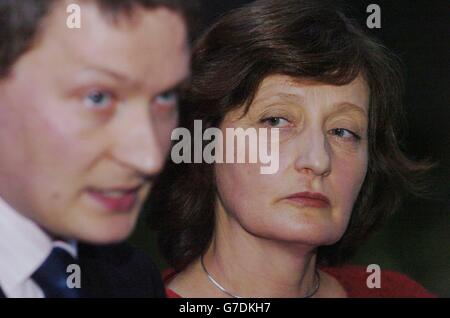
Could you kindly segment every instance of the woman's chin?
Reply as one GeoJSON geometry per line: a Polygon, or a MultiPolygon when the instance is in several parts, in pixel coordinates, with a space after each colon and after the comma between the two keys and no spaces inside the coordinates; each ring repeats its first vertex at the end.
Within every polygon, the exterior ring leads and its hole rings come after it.
{"type": "Polygon", "coordinates": [[[341,230],[339,226],[332,222],[321,222],[315,222],[301,223],[289,222],[285,224],[274,224],[264,230],[254,232],[257,236],[264,237],[267,239],[281,242],[315,247],[331,245],[340,240],[345,230],[341,230]]]}

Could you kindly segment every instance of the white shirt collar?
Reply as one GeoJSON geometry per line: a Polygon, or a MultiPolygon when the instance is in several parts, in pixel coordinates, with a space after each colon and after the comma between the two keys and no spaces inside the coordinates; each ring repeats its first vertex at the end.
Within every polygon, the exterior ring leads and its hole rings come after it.
{"type": "Polygon", "coordinates": [[[31,278],[32,275],[40,266],[50,254],[54,246],[58,246],[64,248],[75,257],[77,256],[77,245],[75,241],[64,242],[62,241],[52,241],[51,237],[34,222],[20,214],[0,198],[0,285],[6,295],[10,291],[14,290],[31,278]]]}

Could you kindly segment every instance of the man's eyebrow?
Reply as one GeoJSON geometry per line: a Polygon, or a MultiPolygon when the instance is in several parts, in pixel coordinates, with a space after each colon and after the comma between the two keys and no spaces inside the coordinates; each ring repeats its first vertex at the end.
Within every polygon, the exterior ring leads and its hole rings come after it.
{"type": "MultiPolygon", "coordinates": [[[[110,69],[104,67],[98,66],[89,66],[85,68],[84,67],[83,71],[88,72],[93,72],[108,76],[118,82],[122,82],[127,83],[131,86],[139,86],[139,80],[132,78],[110,69]]],[[[182,90],[187,89],[190,83],[191,77],[189,72],[187,75],[176,82],[172,85],[168,86],[169,87],[161,92],[165,92],[175,90],[182,90]]]]}
{"type": "Polygon", "coordinates": [[[132,84],[136,84],[138,81],[116,71],[100,66],[91,65],[86,67],[82,69],[83,72],[92,73],[92,72],[96,73],[100,73],[102,75],[107,76],[115,80],[116,81],[124,82],[132,84]]]}

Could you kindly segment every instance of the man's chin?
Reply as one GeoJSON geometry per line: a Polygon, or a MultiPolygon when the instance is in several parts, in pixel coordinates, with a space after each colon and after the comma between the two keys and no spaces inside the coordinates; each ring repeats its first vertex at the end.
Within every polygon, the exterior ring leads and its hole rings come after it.
{"type": "Polygon", "coordinates": [[[101,231],[97,230],[97,231],[81,233],[81,235],[76,238],[79,241],[85,243],[99,245],[103,245],[119,243],[128,239],[134,229],[134,225],[132,226],[128,226],[126,227],[122,226],[110,227],[106,228],[101,231]]]}
{"type": "Polygon", "coordinates": [[[117,222],[114,224],[89,224],[85,226],[81,226],[76,228],[67,229],[66,231],[48,231],[51,236],[58,239],[69,240],[75,240],[82,243],[98,245],[105,245],[119,243],[128,239],[135,227],[135,222],[129,221],[117,224],[117,222]]]}
{"type": "Polygon", "coordinates": [[[107,235],[100,236],[98,235],[87,236],[80,237],[76,240],[81,243],[96,245],[104,245],[115,244],[120,243],[126,240],[127,240],[131,233],[131,231],[130,231],[123,234],[107,235]]]}

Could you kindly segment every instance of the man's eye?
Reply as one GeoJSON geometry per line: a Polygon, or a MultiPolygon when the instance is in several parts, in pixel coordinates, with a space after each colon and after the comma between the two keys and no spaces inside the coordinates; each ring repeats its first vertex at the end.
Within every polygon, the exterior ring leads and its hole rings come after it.
{"type": "Polygon", "coordinates": [[[112,94],[107,92],[101,91],[93,91],[88,94],[84,97],[83,101],[86,106],[90,108],[101,109],[109,107],[112,103],[113,102],[113,98],[112,94]]]}
{"type": "Polygon", "coordinates": [[[157,104],[163,104],[168,105],[166,104],[172,105],[177,104],[179,96],[177,91],[175,90],[169,90],[171,91],[167,91],[157,96],[155,100],[157,104]]]}
{"type": "Polygon", "coordinates": [[[290,122],[286,119],[281,117],[268,117],[263,119],[262,118],[261,122],[271,127],[278,128],[283,128],[289,126],[290,122]]]}
{"type": "Polygon", "coordinates": [[[338,137],[345,139],[353,139],[358,141],[362,138],[361,137],[352,131],[347,129],[341,128],[336,128],[331,130],[332,134],[338,137]]]}

